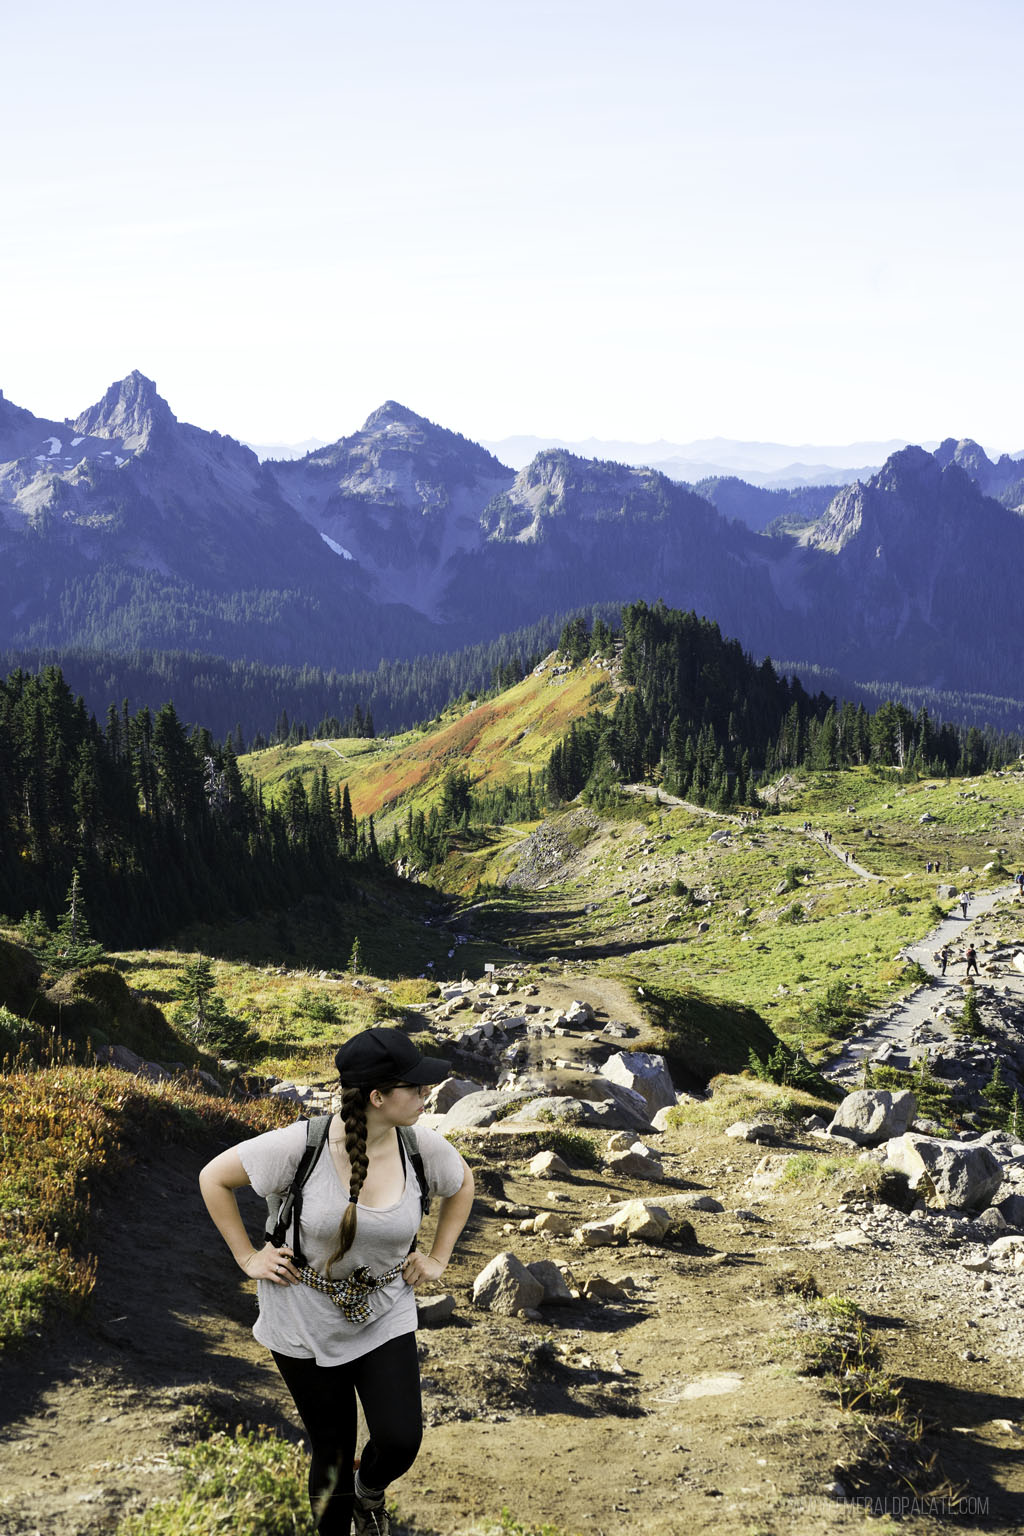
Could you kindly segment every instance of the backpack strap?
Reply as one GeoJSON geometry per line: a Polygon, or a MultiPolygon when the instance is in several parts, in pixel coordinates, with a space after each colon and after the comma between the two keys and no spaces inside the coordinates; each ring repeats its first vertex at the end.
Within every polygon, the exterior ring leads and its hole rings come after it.
{"type": "MultiPolygon", "coordinates": [[[[399,1147],[404,1168],[407,1160],[412,1164],[419,1188],[421,1207],[421,1220],[429,1212],[431,1199],[422,1156],[420,1152],[415,1129],[412,1127],[398,1126],[399,1147]]],[[[414,1237],[409,1252],[413,1252],[417,1246],[418,1238],[414,1237]]]]}
{"type": "Polygon", "coordinates": [[[268,1202],[268,1223],[265,1235],[268,1241],[279,1248],[284,1241],[290,1223],[294,1223],[292,1246],[297,1260],[304,1264],[298,1244],[302,1197],[302,1188],[312,1172],[327,1141],[329,1128],[333,1115],[312,1116],[306,1123],[306,1143],[291,1185],[276,1209],[268,1202]]]}

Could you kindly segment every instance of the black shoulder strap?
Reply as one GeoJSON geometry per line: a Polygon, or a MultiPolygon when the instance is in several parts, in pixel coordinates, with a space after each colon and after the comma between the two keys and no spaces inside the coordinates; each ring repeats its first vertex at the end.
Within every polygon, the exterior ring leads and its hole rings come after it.
{"type": "MultiPolygon", "coordinates": [[[[430,1196],[422,1156],[419,1150],[415,1129],[412,1127],[398,1126],[399,1149],[404,1170],[407,1157],[412,1165],[419,1186],[421,1209],[421,1221],[428,1212],[430,1205],[430,1196]]],[[[418,1237],[414,1236],[409,1252],[412,1253],[417,1247],[418,1237]]]]}
{"type": "MultiPolygon", "coordinates": [[[[332,1115],[312,1116],[306,1123],[306,1144],[291,1185],[278,1210],[272,1231],[267,1234],[273,1246],[281,1246],[290,1223],[294,1216],[294,1233],[296,1241],[292,1246],[297,1249],[298,1234],[301,1211],[301,1190],[312,1172],[326,1143],[332,1115]]],[[[296,1251],[296,1257],[302,1257],[296,1251]]]]}
{"type": "Polygon", "coordinates": [[[401,1126],[398,1130],[400,1147],[404,1158],[407,1154],[413,1166],[420,1192],[422,1215],[429,1213],[431,1200],[422,1155],[419,1150],[418,1140],[415,1129],[411,1127],[401,1126]]]}

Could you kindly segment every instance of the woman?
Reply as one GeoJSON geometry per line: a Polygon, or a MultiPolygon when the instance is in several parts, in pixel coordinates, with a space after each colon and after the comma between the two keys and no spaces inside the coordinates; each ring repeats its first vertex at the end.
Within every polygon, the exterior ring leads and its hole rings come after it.
{"type": "Polygon", "coordinates": [[[436,1233],[428,1255],[412,1248],[422,1213],[420,1185],[397,1131],[418,1120],[428,1086],[450,1075],[446,1061],[422,1056],[403,1032],[394,1028],[374,1028],[354,1036],[335,1055],[342,1088],[340,1114],[332,1118],[326,1145],[302,1187],[300,1227],[288,1243],[253,1248],[241,1219],[234,1190],[248,1184],[262,1196],[289,1191],[306,1144],[305,1121],[252,1138],[214,1158],[202,1171],[199,1184],[210,1215],[242,1270],[257,1280],[259,1315],[252,1334],[270,1349],[311,1440],[310,1497],[319,1536],[388,1536],[384,1490],[413,1464],[423,1434],[416,1340],[416,1289],[439,1279],[473,1205],[473,1178],[465,1161],[439,1134],[423,1128],[416,1136],[428,1188],[441,1197],[436,1233]],[[353,1478],[358,1394],[370,1437],[353,1478]]]}

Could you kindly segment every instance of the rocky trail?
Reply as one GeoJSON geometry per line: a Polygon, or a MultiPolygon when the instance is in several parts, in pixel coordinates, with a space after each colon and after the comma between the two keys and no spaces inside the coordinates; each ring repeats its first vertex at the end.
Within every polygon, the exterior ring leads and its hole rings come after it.
{"type": "Polygon", "coordinates": [[[855,1034],[823,1068],[827,1076],[851,1086],[867,1059],[906,1069],[918,1063],[926,1051],[930,1062],[945,1060],[964,1069],[969,1078],[990,1075],[996,1052],[1024,1064],[1024,964],[1014,963],[1021,947],[1005,940],[992,920],[1003,910],[1020,906],[1016,885],[973,895],[965,917],[958,906],[922,940],[904,947],[904,958],[918,964],[931,978],[893,1008],[865,1018],[855,1034]],[[998,1013],[1002,1036],[988,1048],[958,1039],[955,1029],[968,985],[972,985],[989,1018],[998,1013]],[[979,975],[968,982],[964,955],[972,943],[978,952],[979,975]],[[939,957],[944,946],[950,950],[945,975],[939,957]]]}
{"type": "MultiPolygon", "coordinates": [[[[940,1528],[1016,1532],[1024,1509],[1023,1273],[1003,1218],[882,1201],[874,1153],[832,1183],[805,1172],[841,1144],[778,1117],[742,1130],[698,1121],[673,1128],[616,1129],[615,1114],[631,1101],[593,1084],[640,1025],[624,988],[555,981],[534,990],[512,971],[438,1000],[430,1025],[460,1040],[461,1061],[477,1069],[435,1121],[458,1138],[479,1169],[479,1201],[419,1338],[428,1433],[421,1458],[394,1491],[408,1536],[482,1534],[506,1506],[516,1519],[592,1536],[668,1536],[713,1528],[730,1536],[810,1536],[863,1527],[865,1499],[923,1536],[940,1528]],[[842,1407],[833,1377],[812,1364],[821,1325],[800,1294],[845,1295],[862,1309],[878,1343],[882,1370],[924,1425],[920,1436],[842,1407]],[[539,1132],[552,1127],[535,1103],[501,1116],[479,1104],[503,1068],[543,1084],[549,1116],[574,1101],[601,1155],[596,1168],[533,1162],[539,1132]],[[514,1303],[497,1301],[482,1280],[497,1261],[528,1288],[514,1303]],[[530,1043],[526,1060],[502,1058],[530,1043]]],[[[219,1425],[266,1423],[298,1439],[296,1419],[268,1358],[249,1336],[254,1294],[205,1223],[194,1178],[213,1146],[154,1148],[99,1217],[98,1282],[90,1319],[61,1328],[0,1371],[5,1423],[0,1439],[0,1528],[6,1536],[111,1536],[123,1511],[140,1509],[176,1485],[170,1454],[206,1413],[219,1425]]]]}

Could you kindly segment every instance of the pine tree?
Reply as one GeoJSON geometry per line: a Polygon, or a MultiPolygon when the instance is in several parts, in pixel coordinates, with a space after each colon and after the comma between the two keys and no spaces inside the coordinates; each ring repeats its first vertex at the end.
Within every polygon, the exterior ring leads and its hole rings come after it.
{"type": "Polygon", "coordinates": [[[76,867],[67,893],[65,913],[60,920],[55,934],[43,951],[43,959],[48,969],[57,976],[73,970],[100,963],[104,956],[103,946],[92,941],[79,872],[76,867]]]}
{"type": "Polygon", "coordinates": [[[362,968],[362,957],[360,941],[358,936],[354,936],[349,959],[348,966],[350,973],[354,976],[358,975],[362,968]]]}

